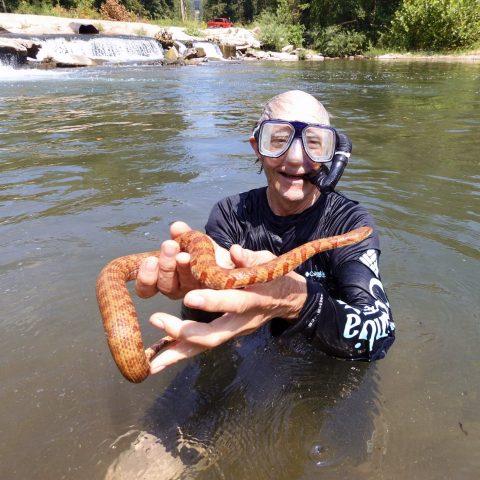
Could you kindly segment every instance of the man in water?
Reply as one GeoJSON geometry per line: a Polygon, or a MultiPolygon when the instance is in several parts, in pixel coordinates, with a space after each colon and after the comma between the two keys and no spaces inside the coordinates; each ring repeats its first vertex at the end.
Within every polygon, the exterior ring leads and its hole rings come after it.
{"type": "MultiPolygon", "coordinates": [[[[180,251],[177,242],[169,239],[162,244],[160,258],[151,257],[141,265],[135,289],[141,298],[148,298],[159,291],[171,298],[183,298],[186,321],[163,312],[151,316],[151,323],[177,340],[151,361],[151,373],[157,373],[172,364],[219,345],[235,337],[248,334],[269,323],[273,335],[291,335],[301,333],[319,349],[330,355],[345,359],[370,361],[383,358],[394,340],[395,330],[390,308],[378,271],[379,241],[373,220],[364,207],[333,190],[343,170],[335,160],[336,151],[346,138],[330,126],[329,116],[322,104],[309,94],[301,91],[289,91],[276,96],[267,103],[250,139],[250,143],[267,178],[267,187],[227,197],[213,207],[205,231],[216,243],[217,264],[226,267],[244,267],[263,263],[310,240],[342,234],[361,226],[371,226],[375,233],[359,243],[317,254],[292,272],[269,283],[253,285],[241,290],[212,290],[202,288],[189,272],[189,254],[180,251]],[[209,323],[205,323],[206,312],[212,312],[209,323]],[[330,172],[324,166],[333,159],[330,172]]],[[[191,228],[184,223],[176,222],[171,227],[172,239],[191,228]]]]}

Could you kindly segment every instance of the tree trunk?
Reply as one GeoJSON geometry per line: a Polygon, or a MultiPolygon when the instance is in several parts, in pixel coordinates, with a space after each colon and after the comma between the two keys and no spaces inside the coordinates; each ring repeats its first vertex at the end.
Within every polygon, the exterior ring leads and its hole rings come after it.
{"type": "Polygon", "coordinates": [[[182,21],[183,22],[187,21],[186,20],[186,12],[184,0],[180,0],[181,13],[182,21]]]}

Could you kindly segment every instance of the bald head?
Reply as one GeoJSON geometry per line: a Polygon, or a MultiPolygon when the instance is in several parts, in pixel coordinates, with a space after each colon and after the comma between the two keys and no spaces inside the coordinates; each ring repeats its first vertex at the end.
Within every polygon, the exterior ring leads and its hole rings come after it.
{"type": "Polygon", "coordinates": [[[270,119],[279,119],[293,121],[297,120],[309,123],[318,123],[326,125],[330,124],[328,112],[322,104],[313,96],[301,90],[291,90],[278,95],[269,100],[265,106],[259,121],[270,119]]]}

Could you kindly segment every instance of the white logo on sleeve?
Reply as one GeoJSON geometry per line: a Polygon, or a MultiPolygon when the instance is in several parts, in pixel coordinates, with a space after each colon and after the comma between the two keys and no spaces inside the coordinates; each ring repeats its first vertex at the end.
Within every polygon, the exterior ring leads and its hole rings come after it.
{"type": "Polygon", "coordinates": [[[378,279],[379,272],[377,258],[377,254],[376,250],[372,249],[368,249],[360,258],[359,256],[359,261],[369,268],[375,275],[378,279]]]}

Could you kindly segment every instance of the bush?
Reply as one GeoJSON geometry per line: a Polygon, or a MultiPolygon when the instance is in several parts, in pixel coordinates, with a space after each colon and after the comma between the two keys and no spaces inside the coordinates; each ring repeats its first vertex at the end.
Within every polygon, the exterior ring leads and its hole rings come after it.
{"type": "Polygon", "coordinates": [[[264,49],[272,49],[278,51],[287,45],[292,45],[297,48],[302,46],[303,40],[304,26],[300,24],[288,24],[280,22],[277,14],[270,11],[265,11],[257,18],[257,22],[260,28],[260,34],[259,39],[264,49]]]}
{"type": "Polygon", "coordinates": [[[94,0],[79,0],[75,2],[63,2],[63,6],[59,3],[53,5],[47,0],[37,0],[31,3],[26,0],[21,0],[15,10],[15,13],[24,14],[30,14],[63,17],[86,18],[100,18],[99,12],[95,9],[94,0]]]}
{"type": "Polygon", "coordinates": [[[390,32],[382,37],[382,45],[408,50],[445,50],[472,46],[480,40],[480,8],[478,0],[405,0],[395,14],[390,32]]]}
{"type": "Polygon", "coordinates": [[[40,0],[31,3],[26,0],[21,0],[15,10],[15,13],[24,14],[44,15],[53,16],[61,16],[64,12],[58,12],[49,2],[40,0]]]}
{"type": "Polygon", "coordinates": [[[131,12],[117,0],[106,0],[106,2],[102,4],[100,8],[100,12],[103,18],[107,20],[124,21],[132,21],[136,20],[136,16],[131,12]]]}
{"type": "Polygon", "coordinates": [[[303,49],[297,49],[297,54],[298,60],[306,60],[307,56],[307,52],[303,49]]]}
{"type": "Polygon", "coordinates": [[[78,18],[87,18],[93,19],[101,17],[98,11],[96,9],[94,3],[95,0],[79,0],[76,5],[73,9],[69,11],[69,14],[78,18]]]}
{"type": "Polygon", "coordinates": [[[367,47],[368,42],[366,36],[362,33],[351,30],[345,29],[340,26],[334,25],[323,29],[312,32],[312,47],[322,53],[323,55],[333,57],[354,55],[363,53],[367,47]]]}
{"type": "Polygon", "coordinates": [[[207,26],[202,24],[202,23],[194,21],[188,21],[188,19],[185,23],[185,30],[184,30],[187,35],[194,37],[203,37],[206,35],[205,34],[202,29],[203,29],[207,26]]]}

